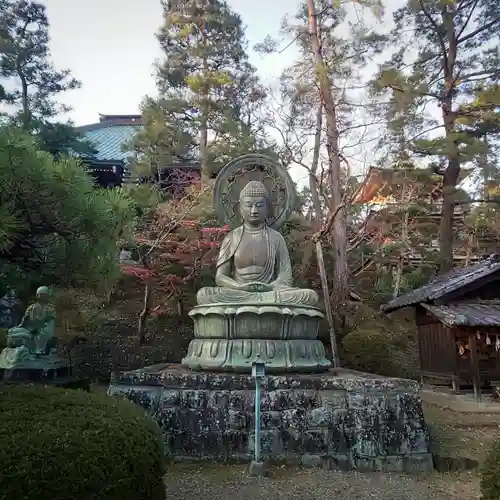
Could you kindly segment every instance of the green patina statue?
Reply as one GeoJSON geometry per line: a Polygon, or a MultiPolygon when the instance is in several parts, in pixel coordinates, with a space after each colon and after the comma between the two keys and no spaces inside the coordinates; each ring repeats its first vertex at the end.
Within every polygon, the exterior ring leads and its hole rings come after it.
{"type": "Polygon", "coordinates": [[[6,342],[7,347],[0,353],[0,368],[4,369],[23,368],[41,368],[47,365],[51,365],[55,359],[52,352],[52,343],[56,316],[55,309],[50,303],[50,291],[48,287],[42,286],[37,289],[36,296],[36,302],[27,308],[19,325],[8,330],[6,342]]]}
{"type": "Polygon", "coordinates": [[[291,212],[293,184],[282,167],[263,157],[248,155],[226,166],[218,175],[214,192],[214,201],[219,217],[234,227],[222,243],[216,266],[215,287],[203,287],[197,294],[197,306],[189,313],[194,322],[195,339],[191,341],[187,354],[181,363],[195,370],[250,371],[252,362],[258,357],[266,362],[268,371],[277,372],[296,371],[307,372],[322,371],[329,368],[330,362],[326,359],[323,345],[317,338],[322,313],[318,307],[320,299],[315,291],[293,287],[291,261],[284,238],[275,228],[284,222],[291,212]],[[273,192],[284,192],[282,199],[274,202],[270,191],[261,179],[271,183],[275,172],[278,176],[273,192]],[[236,180],[238,168],[246,182],[238,191],[236,180]],[[225,196],[220,187],[224,182],[231,195],[225,196]],[[267,168],[271,173],[261,173],[267,168]]]}
{"type": "Polygon", "coordinates": [[[292,269],[288,250],[283,236],[266,223],[270,206],[270,196],[264,184],[258,181],[250,181],[243,189],[240,194],[239,204],[243,225],[230,232],[223,241],[217,262],[216,280],[217,288],[204,287],[197,293],[197,302],[201,305],[217,303],[273,303],[318,306],[319,298],[316,291],[292,288],[292,269]]]}

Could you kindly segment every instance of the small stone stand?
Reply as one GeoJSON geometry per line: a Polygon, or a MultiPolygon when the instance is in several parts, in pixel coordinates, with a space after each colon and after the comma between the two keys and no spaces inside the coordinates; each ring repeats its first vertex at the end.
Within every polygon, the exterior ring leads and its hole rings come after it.
{"type": "Polygon", "coordinates": [[[249,465],[248,472],[249,476],[253,476],[255,477],[262,476],[264,477],[268,475],[268,471],[265,463],[263,462],[257,462],[254,460],[252,460],[249,465]]]}
{"type": "MultiPolygon", "coordinates": [[[[261,409],[261,461],[333,468],[396,472],[427,472],[433,469],[432,455],[429,450],[429,435],[424,421],[418,383],[410,380],[380,377],[342,369],[334,369],[324,374],[303,375],[299,374],[269,375],[262,382],[261,409]]],[[[251,375],[222,373],[194,373],[178,365],[157,365],[142,369],[114,374],[107,394],[124,396],[144,408],[158,423],[163,430],[168,456],[175,460],[199,460],[242,461],[249,462],[253,459],[255,382],[251,375]]],[[[249,468],[260,474],[260,463],[249,468]]]]}
{"type": "Polygon", "coordinates": [[[46,369],[36,368],[17,368],[11,370],[0,368],[0,380],[7,384],[17,384],[21,383],[26,384],[38,384],[46,386],[51,386],[68,389],[78,389],[90,391],[90,380],[88,379],[73,377],[69,366],[65,362],[61,362],[58,366],[46,369]]]}

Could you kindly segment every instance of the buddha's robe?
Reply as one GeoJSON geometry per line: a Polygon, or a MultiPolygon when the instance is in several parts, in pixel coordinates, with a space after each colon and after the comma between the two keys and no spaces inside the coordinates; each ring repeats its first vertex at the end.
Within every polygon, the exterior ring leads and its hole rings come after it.
{"type": "Polygon", "coordinates": [[[317,306],[319,299],[317,293],[312,290],[293,288],[292,271],[289,253],[283,236],[277,231],[267,226],[255,232],[245,230],[242,225],[226,235],[221,247],[217,263],[217,272],[223,267],[231,270],[227,275],[238,284],[259,283],[273,286],[272,290],[259,292],[242,290],[228,286],[206,287],[200,289],[197,295],[197,300],[199,305],[222,303],[242,304],[263,303],[317,306]]]}

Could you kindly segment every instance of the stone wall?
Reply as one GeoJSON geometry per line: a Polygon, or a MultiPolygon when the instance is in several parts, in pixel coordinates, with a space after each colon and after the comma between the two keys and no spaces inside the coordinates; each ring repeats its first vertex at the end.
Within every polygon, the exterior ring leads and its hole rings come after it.
{"type": "MultiPolygon", "coordinates": [[[[417,385],[414,381],[366,376],[343,370],[325,375],[301,375],[269,376],[263,382],[261,402],[262,420],[262,457],[267,460],[367,470],[410,471],[426,471],[432,469],[428,432],[425,425],[417,385]]],[[[170,457],[181,459],[249,460],[253,452],[254,430],[254,381],[250,376],[225,374],[193,374],[175,366],[162,365],[142,370],[117,374],[112,378],[109,394],[122,395],[142,406],[152,415],[163,429],[170,457]]]]}

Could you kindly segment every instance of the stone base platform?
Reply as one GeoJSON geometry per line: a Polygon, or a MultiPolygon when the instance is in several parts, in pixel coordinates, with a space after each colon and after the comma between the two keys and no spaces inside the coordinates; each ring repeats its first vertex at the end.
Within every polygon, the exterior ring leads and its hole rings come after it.
{"type": "MultiPolygon", "coordinates": [[[[309,465],[321,465],[332,468],[393,471],[424,472],[432,470],[432,457],[429,451],[429,438],[418,393],[418,384],[413,381],[380,377],[342,369],[333,369],[326,373],[306,375],[301,374],[271,375],[263,379],[261,402],[261,429],[262,458],[267,461],[309,465]]],[[[194,373],[178,365],[157,365],[142,369],[114,374],[107,394],[123,396],[143,407],[159,424],[164,432],[168,455],[175,460],[205,460],[249,461],[253,457],[255,380],[249,375],[221,373],[194,373]]]]}
{"type": "Polygon", "coordinates": [[[44,365],[44,363],[36,360],[31,363],[26,363],[22,366],[11,368],[6,368],[0,367],[0,380],[16,382],[18,381],[43,382],[47,381],[48,382],[69,377],[70,373],[70,369],[68,364],[65,360],[59,359],[55,359],[44,365]]]}
{"type": "Polygon", "coordinates": [[[70,368],[66,361],[61,359],[56,359],[44,368],[40,368],[40,363],[32,363],[32,366],[28,365],[23,367],[10,369],[0,368],[0,382],[7,384],[38,384],[44,386],[50,386],[68,389],[78,389],[90,391],[90,379],[72,376],[70,368]]]}

